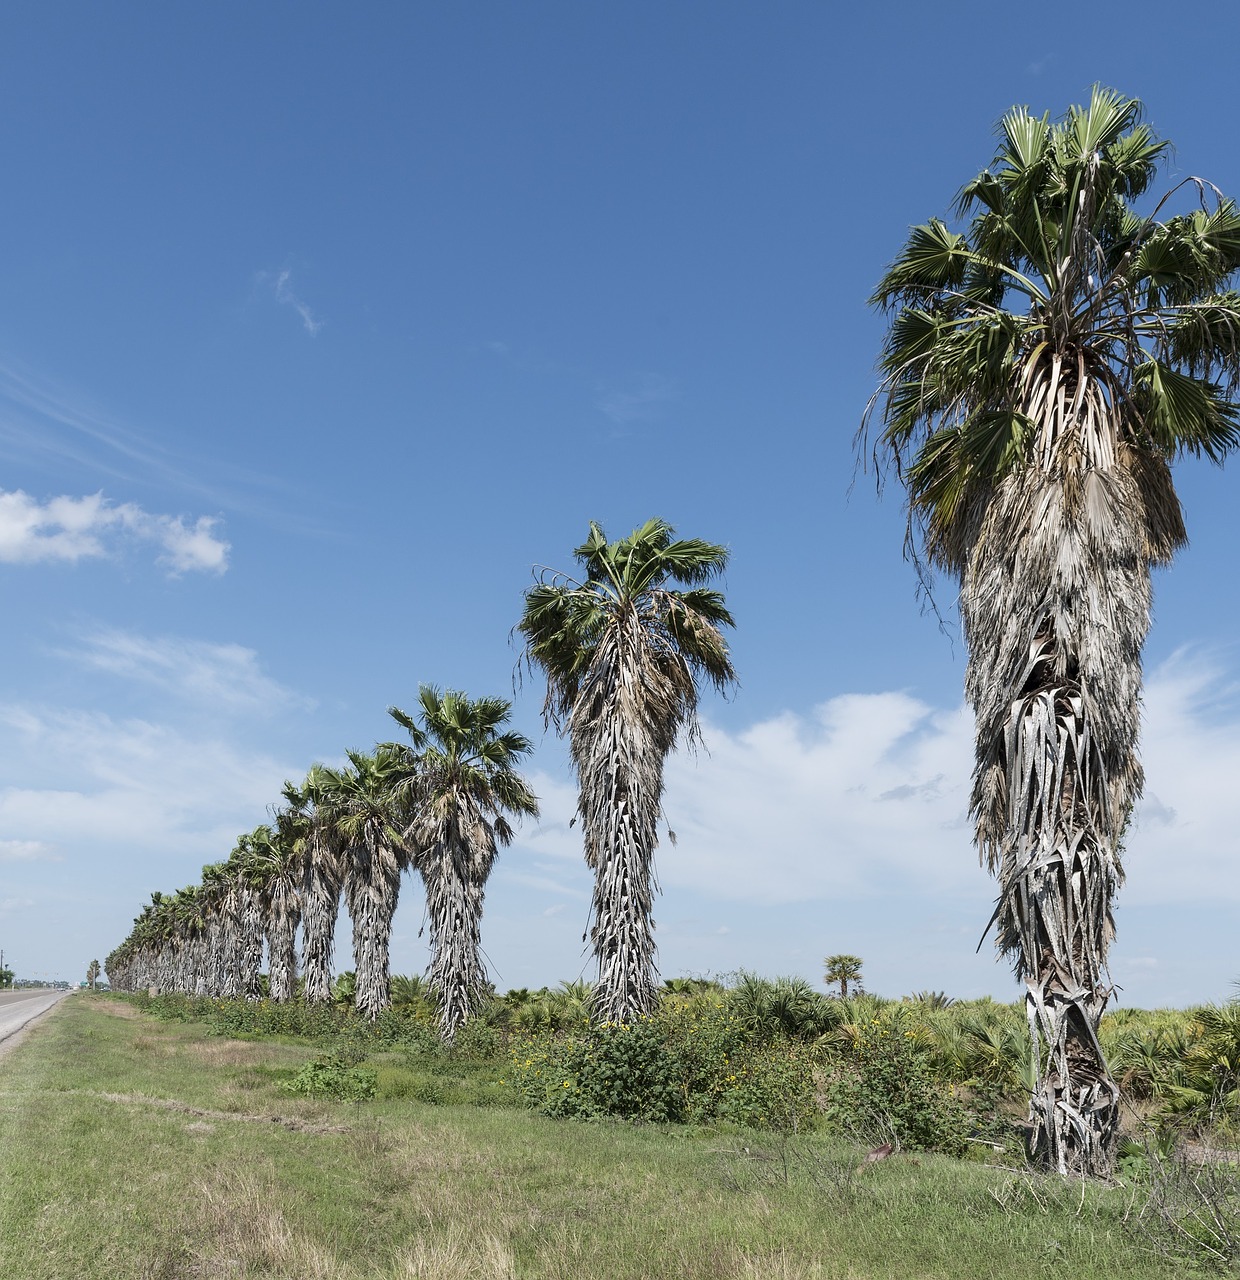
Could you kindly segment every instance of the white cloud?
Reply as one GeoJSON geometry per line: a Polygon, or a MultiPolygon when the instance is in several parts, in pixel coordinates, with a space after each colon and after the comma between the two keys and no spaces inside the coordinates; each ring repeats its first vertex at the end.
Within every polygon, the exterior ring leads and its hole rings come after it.
{"type": "Polygon", "coordinates": [[[294,290],[292,284],[292,272],[287,268],[277,273],[259,272],[257,279],[270,287],[277,303],[290,307],[298,314],[307,333],[312,337],[316,336],[322,327],[322,321],[317,317],[309,306],[294,290]]]}
{"type": "MultiPolygon", "coordinates": [[[[967,813],[973,750],[971,717],[964,708],[938,709],[902,692],[837,696],[803,715],[789,712],[734,732],[706,723],[705,749],[695,756],[680,751],[667,762],[664,810],[679,842],[663,840],[657,855],[658,873],[667,893],[699,892],[712,898],[772,906],[810,901],[877,900],[893,892],[990,898],[994,889],[978,862],[967,813]]],[[[1240,776],[1240,702],[1223,667],[1207,658],[1182,652],[1154,671],[1148,679],[1141,753],[1147,773],[1146,795],[1126,842],[1128,881],[1119,898],[1122,905],[1240,900],[1240,877],[1235,876],[1235,831],[1240,822],[1234,780],[1240,776]]],[[[581,860],[580,827],[569,827],[577,799],[572,784],[542,775],[534,782],[544,809],[540,825],[518,840],[521,847],[545,858],[581,860]]]]}
{"type": "Polygon", "coordinates": [[[100,493],[78,497],[63,495],[42,502],[22,491],[0,491],[0,563],[26,564],[53,561],[76,563],[80,560],[105,557],[126,540],[153,543],[163,550],[158,559],[175,575],[192,570],[222,573],[227,567],[229,544],[214,533],[218,520],[203,516],[188,524],[185,517],[148,513],[134,503],[112,504],[100,493]]]}
{"type": "Polygon", "coordinates": [[[53,845],[70,859],[96,860],[103,851],[128,860],[138,854],[214,860],[227,856],[238,833],[263,820],[284,779],[298,772],[261,751],[248,751],[221,740],[193,736],[139,719],[119,720],[103,714],[0,706],[0,776],[14,780],[0,791],[0,831],[15,844],[53,845]]]}
{"type": "Polygon", "coordinates": [[[53,846],[38,840],[20,840],[0,839],[0,861],[61,861],[60,857],[56,854],[53,846]]]}
{"type": "Polygon", "coordinates": [[[160,563],[169,565],[175,574],[197,569],[222,573],[227,567],[229,544],[216,537],[213,531],[218,521],[209,517],[200,517],[189,525],[183,517],[160,516],[156,518],[157,535],[164,548],[164,555],[160,557],[160,563]]]}
{"type": "Polygon", "coordinates": [[[102,628],[83,637],[83,647],[66,655],[87,666],[163,689],[195,702],[230,711],[268,711],[292,707],[308,708],[314,704],[262,673],[256,652],[236,644],[217,644],[174,637],[150,637],[111,628],[102,628]]]}

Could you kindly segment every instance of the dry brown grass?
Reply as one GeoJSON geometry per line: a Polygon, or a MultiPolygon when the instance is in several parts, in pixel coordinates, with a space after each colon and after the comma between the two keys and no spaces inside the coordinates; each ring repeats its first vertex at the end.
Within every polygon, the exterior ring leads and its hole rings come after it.
{"type": "Polygon", "coordinates": [[[120,1000],[94,998],[91,1003],[91,1009],[124,1020],[146,1020],[145,1015],[135,1006],[120,1000]]]}
{"type": "Polygon", "coordinates": [[[445,1234],[434,1238],[420,1238],[399,1253],[391,1273],[392,1280],[514,1280],[517,1274],[515,1258],[508,1244],[491,1232],[473,1233],[465,1226],[453,1225],[445,1234]]]}
{"type": "Polygon", "coordinates": [[[193,1269],[182,1274],[204,1277],[296,1277],[300,1280],[356,1280],[356,1271],[343,1265],[333,1250],[319,1244],[287,1219],[281,1207],[281,1186],[272,1165],[217,1173],[210,1180],[200,1181],[198,1210],[212,1244],[192,1258],[193,1269]]]}
{"type": "MultiPolygon", "coordinates": [[[[223,1068],[281,1064],[290,1058],[289,1048],[282,1046],[227,1039],[205,1039],[184,1043],[184,1050],[204,1065],[215,1068],[223,1068]]],[[[292,1050],[299,1058],[305,1056],[305,1050],[292,1050]]]]}

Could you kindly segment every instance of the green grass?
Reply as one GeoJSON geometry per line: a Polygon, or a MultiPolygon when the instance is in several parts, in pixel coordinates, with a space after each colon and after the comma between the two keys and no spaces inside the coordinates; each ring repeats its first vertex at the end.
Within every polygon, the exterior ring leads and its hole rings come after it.
{"type": "Polygon", "coordinates": [[[22,1280],[167,1280],[262,1276],[320,1280],[564,1278],[730,1280],[1018,1280],[1055,1274],[1079,1280],[1142,1280],[1194,1273],[1152,1256],[1134,1229],[1132,1191],[1085,1188],[933,1156],[897,1156],[856,1173],[862,1153],[817,1135],[787,1140],[737,1131],[554,1121],[502,1104],[507,1095],[478,1065],[422,1062],[398,1051],[370,1058],[379,1075],[379,1097],[366,1104],[337,1104],[291,1096],[279,1087],[322,1050],[302,1043],[209,1038],[200,1025],[157,1023],[118,1001],[81,995],[67,1001],[0,1063],[0,1275],[22,1280]]]}

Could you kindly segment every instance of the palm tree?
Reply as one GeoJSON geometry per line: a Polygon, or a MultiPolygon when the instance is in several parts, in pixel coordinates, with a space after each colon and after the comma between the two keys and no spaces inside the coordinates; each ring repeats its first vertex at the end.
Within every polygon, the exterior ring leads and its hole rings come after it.
{"type": "Polygon", "coordinates": [[[824,982],[829,986],[840,984],[840,999],[847,999],[849,994],[849,983],[854,984],[854,994],[860,993],[863,961],[861,957],[848,954],[837,954],[824,958],[825,971],[824,982]]]}
{"type": "Polygon", "coordinates": [[[600,526],[592,521],[587,539],[575,552],[584,579],[547,573],[527,593],[519,629],[525,637],[527,662],[541,668],[548,679],[544,716],[567,734],[579,785],[578,813],[583,825],[586,862],[595,871],[591,936],[599,967],[592,1008],[599,1019],[627,1023],[657,1007],[653,919],[653,861],[662,796],[664,763],[682,729],[696,736],[699,682],[703,677],[722,692],[736,678],[721,628],[734,625],[720,592],[703,586],[727,566],[726,548],[698,540],[676,540],[671,526],[654,518],[626,537],[610,543],[600,526]]]}
{"type": "Polygon", "coordinates": [[[1227,289],[1240,260],[1240,211],[1207,184],[1188,178],[1175,189],[1196,196],[1198,208],[1165,217],[1170,191],[1146,214],[1132,206],[1151,186],[1166,148],[1142,121],[1140,103],[1101,88],[1057,123],[1015,107],[1002,119],[996,160],[958,196],[959,232],[937,219],[914,229],[871,300],[892,315],[882,360],[880,459],[893,463],[909,495],[909,542],[924,574],[939,568],[957,580],[968,659],[966,695],[976,715],[976,760],[971,808],[979,853],[999,879],[997,943],[1023,981],[1041,1074],[1032,1102],[1033,1154],[1060,1172],[1104,1172],[1114,1153],[1119,1096],[1096,1038],[1111,988],[1106,969],[1114,895],[1121,881],[1120,840],[1144,781],[1137,754],[1142,645],[1149,625],[1151,566],[1168,562],[1186,538],[1169,464],[1187,451],[1219,462],[1240,440],[1236,410],[1228,398],[1240,375],[1240,295],[1227,289]]]}
{"type": "Polygon", "coordinates": [[[91,991],[95,990],[97,982],[101,972],[101,967],[98,959],[93,959],[87,968],[86,979],[91,991]]]}
{"type": "Polygon", "coordinates": [[[306,842],[301,891],[302,909],[304,988],[305,1001],[326,1003],[332,1001],[332,968],[335,932],[343,882],[344,866],[339,835],[330,820],[330,805],[324,803],[326,778],[320,766],[312,766],[300,788],[289,782],[282,788],[287,810],[305,824],[304,834],[306,842]]]}
{"type": "Polygon", "coordinates": [[[298,828],[296,813],[286,809],[278,813],[276,827],[261,823],[246,839],[248,855],[245,865],[250,883],[258,892],[264,913],[267,938],[270,999],[284,1003],[295,996],[297,971],[296,934],[301,918],[300,890],[305,839],[298,828]]]}
{"type": "Polygon", "coordinates": [[[406,750],[380,745],[372,755],[348,751],[349,766],[338,771],[319,765],[321,788],[316,805],[343,854],[343,893],[351,917],[356,989],[355,1008],[373,1021],[390,1005],[390,971],[389,952],[391,928],[399,896],[402,873],[410,863],[411,852],[402,835],[411,817],[394,802],[398,789],[407,784],[410,765],[406,750]]]}
{"type": "Polygon", "coordinates": [[[502,731],[511,714],[511,702],[492,697],[472,699],[461,693],[423,685],[420,690],[421,724],[394,707],[389,714],[410,733],[413,743],[408,791],[404,801],[413,817],[405,833],[406,842],[418,851],[415,863],[424,880],[430,928],[430,963],[427,978],[438,1004],[440,1033],[448,1043],[468,1018],[487,985],[480,935],[483,895],[499,846],[510,844],[514,834],[506,815],[538,817],[537,799],[513,765],[533,748],[523,734],[502,731]]]}

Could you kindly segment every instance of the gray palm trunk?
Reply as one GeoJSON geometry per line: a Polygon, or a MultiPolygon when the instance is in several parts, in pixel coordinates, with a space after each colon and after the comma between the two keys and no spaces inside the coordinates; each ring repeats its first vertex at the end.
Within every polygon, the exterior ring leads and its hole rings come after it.
{"type": "Polygon", "coordinates": [[[416,864],[424,880],[430,932],[430,962],[426,978],[438,1001],[441,1037],[449,1043],[471,1015],[480,994],[485,990],[488,980],[481,950],[481,926],[485,883],[495,856],[494,835],[479,815],[473,814],[474,821],[464,823],[474,840],[463,839],[458,829],[421,852],[416,864]],[[471,847],[474,841],[482,841],[481,847],[471,847]]]}
{"type": "Polygon", "coordinates": [[[295,996],[297,971],[296,932],[301,917],[300,896],[295,886],[281,878],[270,888],[267,905],[267,927],[270,998],[278,1003],[288,1001],[295,996]]]}
{"type": "Polygon", "coordinates": [[[264,913],[260,896],[256,890],[246,887],[241,889],[241,906],[239,917],[238,967],[239,971],[238,994],[247,999],[258,999],[262,996],[259,979],[261,967],[264,931],[264,913]]]}
{"type": "Polygon", "coordinates": [[[391,927],[399,896],[402,865],[395,851],[383,840],[368,833],[348,851],[344,883],[344,893],[351,918],[356,982],[355,1006],[359,1014],[373,1020],[390,1005],[390,975],[389,952],[391,927]]]}
{"type": "Polygon", "coordinates": [[[220,947],[221,955],[220,995],[224,998],[236,998],[242,994],[241,975],[241,922],[242,900],[240,890],[234,883],[221,899],[219,910],[220,947]]]}
{"type": "Polygon", "coordinates": [[[592,1000],[593,1013],[599,1020],[628,1023],[653,1011],[657,1003],[653,902],[655,890],[654,857],[662,795],[664,759],[674,743],[680,720],[678,693],[663,671],[641,654],[642,638],[637,620],[630,617],[604,638],[575,702],[569,722],[570,743],[580,785],[579,811],[582,820],[586,863],[594,870],[591,937],[599,967],[592,1000]]]}
{"type": "Polygon", "coordinates": [[[329,1002],[332,998],[332,969],[334,954],[334,934],[338,916],[342,884],[339,855],[322,840],[317,840],[305,862],[302,890],[303,915],[302,920],[303,935],[304,997],[308,1002],[329,1002]]]}
{"type": "Polygon", "coordinates": [[[1098,1040],[1098,1026],[1112,990],[1105,963],[1114,931],[1111,903],[1123,877],[1119,854],[1122,834],[1144,779],[1137,756],[1142,646],[1150,620],[1152,561],[1165,557],[1176,540],[1178,507],[1157,508],[1170,483],[1165,471],[1142,478],[1133,459],[1116,457],[1109,440],[1094,438],[1095,456],[1018,469],[999,483],[979,514],[962,582],[961,605],[969,658],[965,693],[976,715],[977,750],[972,803],[979,849],[999,880],[997,945],[1017,960],[1017,976],[1024,981],[1032,1048],[1042,1068],[1031,1105],[1032,1153],[1039,1162],[1064,1174],[1105,1170],[1117,1133],[1120,1095],[1098,1040]]]}

